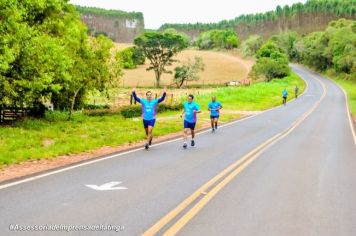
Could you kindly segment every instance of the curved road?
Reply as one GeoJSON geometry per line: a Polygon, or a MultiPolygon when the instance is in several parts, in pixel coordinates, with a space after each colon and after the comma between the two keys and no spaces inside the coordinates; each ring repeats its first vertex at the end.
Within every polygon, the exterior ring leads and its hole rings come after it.
{"type": "MultiPolygon", "coordinates": [[[[222,126],[215,135],[205,131],[196,137],[197,146],[183,151],[180,140],[154,145],[149,151],[137,150],[115,155],[12,183],[0,185],[0,235],[24,235],[22,231],[10,231],[9,226],[19,227],[52,226],[121,226],[120,231],[93,231],[89,234],[125,235],[256,235],[356,235],[356,146],[349,122],[344,94],[334,83],[299,66],[291,66],[308,84],[307,91],[299,98],[287,104],[246,119],[222,126]]],[[[26,235],[48,235],[47,231],[27,231],[26,235]]],[[[88,235],[88,231],[76,231],[72,229],[70,235],[88,235]]],[[[63,231],[51,232],[62,236],[63,231]]]]}

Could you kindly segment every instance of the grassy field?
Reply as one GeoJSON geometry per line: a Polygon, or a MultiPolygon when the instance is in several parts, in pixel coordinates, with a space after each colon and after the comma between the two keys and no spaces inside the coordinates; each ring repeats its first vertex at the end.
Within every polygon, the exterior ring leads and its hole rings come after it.
{"type": "MultiPolygon", "coordinates": [[[[75,153],[92,150],[105,146],[115,146],[135,142],[144,139],[144,134],[142,126],[142,122],[139,118],[129,119],[125,119],[120,115],[116,115],[97,117],[92,117],[86,116],[81,113],[75,113],[72,121],[59,120],[51,122],[45,119],[34,120],[28,119],[16,123],[11,126],[4,126],[0,127],[0,166],[6,165],[32,159],[48,158],[52,158],[56,156],[75,153]]],[[[201,127],[202,123],[209,121],[209,115],[207,111],[207,105],[212,95],[215,95],[222,103],[224,107],[222,111],[221,121],[228,121],[240,117],[239,111],[244,110],[250,111],[257,110],[262,110],[281,104],[281,92],[283,88],[287,87],[291,95],[295,84],[298,84],[302,91],[304,88],[304,83],[295,75],[282,80],[275,80],[269,83],[261,83],[255,84],[249,87],[229,88],[221,88],[217,89],[213,92],[202,94],[196,94],[196,100],[201,106],[204,114],[199,114],[198,123],[198,127],[201,127]]],[[[179,112],[166,112],[158,115],[157,124],[153,135],[158,136],[182,130],[182,121],[179,117],[179,112]]]]}
{"type": "MultiPolygon", "coordinates": [[[[222,84],[225,82],[246,79],[249,72],[253,64],[253,61],[243,60],[240,57],[221,52],[190,50],[191,49],[180,52],[176,58],[177,59],[182,62],[187,60],[189,58],[193,60],[195,56],[202,57],[205,65],[205,70],[199,74],[201,79],[199,81],[189,82],[189,84],[222,84]]],[[[121,80],[121,87],[144,86],[155,86],[155,76],[153,71],[146,71],[150,63],[146,60],[146,64],[138,67],[138,68],[130,70],[124,70],[124,74],[121,80]]],[[[161,85],[170,85],[175,74],[163,74],[161,78],[161,85]]],[[[174,72],[174,68],[180,64],[180,62],[176,62],[171,66],[166,68],[174,72]]]]}

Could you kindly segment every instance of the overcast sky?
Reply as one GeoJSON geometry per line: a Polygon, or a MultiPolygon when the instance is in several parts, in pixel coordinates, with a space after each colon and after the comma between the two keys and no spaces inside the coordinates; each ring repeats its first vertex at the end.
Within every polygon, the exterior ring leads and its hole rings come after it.
{"type": "Polygon", "coordinates": [[[145,28],[152,29],[156,29],[165,23],[191,23],[202,22],[204,23],[217,22],[221,20],[225,20],[232,19],[240,15],[245,14],[269,11],[275,9],[277,5],[291,5],[294,3],[301,2],[305,4],[306,0],[219,0],[217,1],[191,0],[111,0],[70,0],[70,3],[83,6],[89,6],[107,9],[115,9],[132,12],[131,11],[141,12],[144,14],[145,28]]]}

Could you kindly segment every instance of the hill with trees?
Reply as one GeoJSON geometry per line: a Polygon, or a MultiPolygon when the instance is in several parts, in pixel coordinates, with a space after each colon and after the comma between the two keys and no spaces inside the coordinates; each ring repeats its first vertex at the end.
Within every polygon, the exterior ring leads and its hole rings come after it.
{"type": "Polygon", "coordinates": [[[330,21],[341,18],[352,19],[356,19],[356,0],[308,0],[305,4],[297,3],[290,6],[287,5],[283,7],[279,6],[273,11],[262,13],[242,15],[231,20],[225,20],[215,23],[175,24],[165,24],[160,27],[160,30],[164,30],[168,28],[172,28],[185,33],[193,38],[197,38],[201,32],[216,29],[234,29],[241,40],[245,40],[248,36],[256,34],[260,35],[264,38],[268,38],[273,35],[290,31],[294,31],[300,34],[307,34],[316,31],[324,30],[330,21]]]}
{"type": "Polygon", "coordinates": [[[143,32],[144,28],[144,18],[142,12],[126,12],[118,10],[109,10],[98,8],[92,7],[88,7],[76,6],[77,11],[79,11],[81,15],[81,20],[87,25],[89,34],[95,36],[102,34],[110,38],[114,41],[124,43],[132,43],[135,37],[143,32]]]}

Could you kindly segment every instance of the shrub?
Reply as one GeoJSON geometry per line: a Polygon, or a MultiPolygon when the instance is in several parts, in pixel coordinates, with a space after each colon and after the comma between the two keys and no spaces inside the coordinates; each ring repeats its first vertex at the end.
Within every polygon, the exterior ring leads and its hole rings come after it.
{"type": "Polygon", "coordinates": [[[137,105],[127,105],[129,106],[125,106],[120,109],[120,114],[126,118],[138,117],[142,114],[142,110],[141,106],[137,105]]]}
{"type": "Polygon", "coordinates": [[[99,105],[89,104],[85,104],[83,107],[84,109],[89,110],[105,109],[109,109],[110,107],[110,106],[106,104],[104,105],[99,105]]]}
{"type": "Polygon", "coordinates": [[[63,121],[68,120],[68,112],[58,111],[54,110],[56,111],[47,111],[45,114],[44,119],[51,122],[63,121]]]}
{"type": "Polygon", "coordinates": [[[290,69],[288,65],[288,56],[281,51],[276,45],[276,44],[270,41],[265,44],[258,50],[256,54],[257,60],[256,64],[253,66],[252,70],[251,75],[264,75],[269,82],[274,78],[282,78],[286,76],[290,75],[290,69]]]}
{"type": "Polygon", "coordinates": [[[136,68],[136,66],[132,58],[133,56],[133,52],[131,48],[125,48],[125,49],[118,51],[117,54],[116,58],[119,60],[123,67],[123,68],[128,69],[132,69],[136,68]]]}
{"type": "Polygon", "coordinates": [[[231,30],[212,30],[205,32],[201,33],[199,37],[196,42],[197,46],[201,49],[211,49],[215,48],[220,49],[230,49],[238,47],[238,37],[235,31],[231,30]]]}
{"type": "Polygon", "coordinates": [[[242,53],[246,56],[254,56],[255,54],[260,48],[263,44],[264,41],[262,37],[258,35],[252,35],[246,40],[242,43],[241,49],[242,53]]]}
{"type": "Polygon", "coordinates": [[[142,50],[136,47],[132,47],[132,59],[135,65],[143,65],[145,62],[146,57],[145,56],[142,50]]]}

